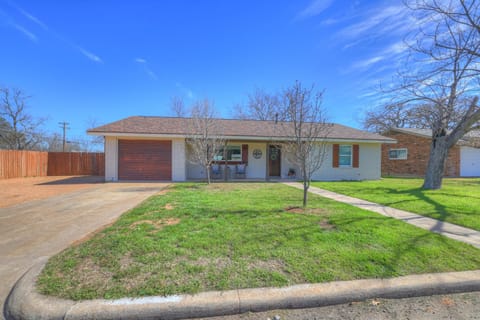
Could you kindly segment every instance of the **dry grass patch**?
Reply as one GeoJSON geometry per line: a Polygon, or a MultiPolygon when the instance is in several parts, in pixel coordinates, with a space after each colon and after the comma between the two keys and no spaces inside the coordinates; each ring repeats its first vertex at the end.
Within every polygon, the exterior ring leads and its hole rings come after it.
{"type": "Polygon", "coordinates": [[[161,230],[164,226],[173,225],[179,224],[181,220],[178,218],[164,218],[166,219],[155,220],[157,221],[151,220],[141,220],[137,221],[130,225],[129,229],[134,229],[138,226],[144,224],[146,224],[154,227],[154,231],[156,231],[161,230]]]}

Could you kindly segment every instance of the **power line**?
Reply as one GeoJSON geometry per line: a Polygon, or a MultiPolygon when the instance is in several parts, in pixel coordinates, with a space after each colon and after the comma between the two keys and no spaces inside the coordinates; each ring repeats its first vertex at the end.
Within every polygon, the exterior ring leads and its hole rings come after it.
{"type": "Polygon", "coordinates": [[[67,126],[69,125],[69,123],[64,121],[63,122],[59,122],[60,128],[63,128],[63,152],[65,152],[66,146],[66,130],[71,128],[67,126]]]}

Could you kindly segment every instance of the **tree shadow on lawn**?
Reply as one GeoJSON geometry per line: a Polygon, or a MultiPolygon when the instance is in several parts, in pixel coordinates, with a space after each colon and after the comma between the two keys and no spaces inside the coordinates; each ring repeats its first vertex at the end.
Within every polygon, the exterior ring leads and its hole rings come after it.
{"type": "MultiPolygon", "coordinates": [[[[420,235],[404,239],[398,245],[390,246],[394,255],[382,264],[386,271],[382,275],[378,275],[378,277],[391,277],[417,273],[425,273],[444,272],[455,271],[453,267],[451,267],[447,270],[445,270],[445,266],[435,267],[435,263],[437,260],[430,261],[426,260],[417,260],[421,258],[417,253],[422,253],[425,249],[423,245],[426,243],[437,244],[434,242],[439,241],[441,244],[443,257],[443,252],[451,252],[457,249],[454,240],[438,234],[438,230],[442,228],[437,224],[430,230],[421,229],[425,232],[420,235]],[[426,266],[424,267],[430,266],[431,270],[425,270],[424,272],[411,270],[413,273],[406,270],[402,272],[398,268],[401,261],[405,263],[408,261],[412,261],[413,266],[416,262],[420,262],[426,266]]],[[[386,218],[390,220],[386,220],[382,217],[377,218],[367,217],[357,217],[353,218],[345,219],[340,223],[335,223],[339,226],[344,225],[349,225],[366,219],[370,220],[375,219],[381,220],[379,223],[390,221],[394,223],[402,223],[392,218],[386,218]]],[[[456,264],[461,263],[463,261],[458,261],[458,257],[456,264]]],[[[438,222],[442,225],[442,221],[438,222]]],[[[375,261],[375,263],[379,263],[379,261],[375,261]]],[[[411,226],[413,228],[417,227],[411,226]]]]}

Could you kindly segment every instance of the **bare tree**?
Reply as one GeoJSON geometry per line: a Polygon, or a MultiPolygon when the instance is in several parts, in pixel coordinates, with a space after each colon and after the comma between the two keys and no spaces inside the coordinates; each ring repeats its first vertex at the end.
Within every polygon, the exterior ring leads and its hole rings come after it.
{"type": "Polygon", "coordinates": [[[418,31],[414,33],[407,39],[406,43],[412,43],[410,59],[405,64],[409,68],[401,71],[394,97],[394,102],[408,106],[411,110],[416,111],[428,108],[422,113],[427,116],[427,121],[432,132],[430,154],[423,186],[424,189],[437,189],[441,188],[445,164],[448,150],[455,145],[460,138],[468,132],[476,128],[480,117],[480,109],[478,105],[478,86],[480,42],[478,2],[474,1],[458,0],[441,1],[431,0],[413,0],[406,3],[418,21],[418,31]]]}
{"type": "Polygon", "coordinates": [[[185,106],[184,99],[178,96],[173,96],[171,99],[171,105],[170,105],[172,113],[177,117],[186,117],[187,115],[187,110],[185,106]]]}
{"type": "Polygon", "coordinates": [[[42,140],[42,135],[40,129],[39,129],[46,119],[36,118],[27,113],[26,101],[29,97],[27,96],[19,89],[0,88],[0,116],[8,125],[6,129],[4,125],[0,135],[1,144],[12,150],[34,149],[38,147],[42,140]]]}
{"type": "Polygon", "coordinates": [[[248,94],[248,104],[244,107],[240,106],[240,105],[236,107],[237,109],[233,117],[240,119],[270,120],[274,120],[277,112],[277,108],[279,104],[278,96],[275,94],[271,94],[261,89],[256,88],[253,94],[248,94]]]}
{"type": "Polygon", "coordinates": [[[363,120],[362,119],[363,128],[366,130],[381,133],[387,132],[391,127],[403,128],[408,127],[425,129],[431,127],[427,117],[429,113],[426,107],[411,108],[402,103],[394,103],[378,107],[376,109],[367,111],[363,120]]]}
{"type": "Polygon", "coordinates": [[[225,142],[223,135],[223,129],[219,125],[219,121],[215,118],[216,112],[213,103],[207,99],[195,103],[192,108],[190,121],[189,136],[187,140],[187,144],[190,150],[190,161],[195,164],[202,166],[204,168],[206,175],[206,179],[209,184],[211,183],[210,170],[212,164],[215,159],[216,153],[224,146],[225,142]]]}
{"type": "MultiPolygon", "coordinates": [[[[81,149],[88,152],[98,151],[99,149],[103,150],[102,146],[103,148],[105,138],[102,136],[88,136],[88,138],[86,139],[77,139],[81,142],[79,144],[81,149]]],[[[87,131],[102,125],[98,120],[92,117],[89,117],[86,122],[87,130],[87,131]]]]}
{"type": "Polygon", "coordinates": [[[288,136],[287,141],[282,143],[282,145],[289,161],[300,169],[303,182],[303,206],[307,207],[308,193],[312,177],[321,167],[326,155],[326,138],[330,132],[331,126],[327,123],[322,105],[323,91],[316,91],[313,85],[309,88],[303,87],[301,83],[297,81],[294,85],[284,90],[281,97],[280,104],[280,109],[282,117],[280,124],[281,131],[288,136]]]}

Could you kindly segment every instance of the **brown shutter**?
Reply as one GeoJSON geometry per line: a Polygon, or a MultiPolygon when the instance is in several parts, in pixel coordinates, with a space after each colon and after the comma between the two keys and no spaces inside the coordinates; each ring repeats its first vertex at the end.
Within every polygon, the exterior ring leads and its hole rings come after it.
{"type": "Polygon", "coordinates": [[[333,144],[333,162],[332,166],[335,168],[338,168],[339,166],[339,144],[333,144]]]}
{"type": "Polygon", "coordinates": [[[353,147],[353,165],[352,163],[353,168],[359,168],[359,146],[358,144],[354,144],[353,147]]]}
{"type": "Polygon", "coordinates": [[[242,162],[246,164],[248,163],[248,144],[242,144],[242,162]]]}

